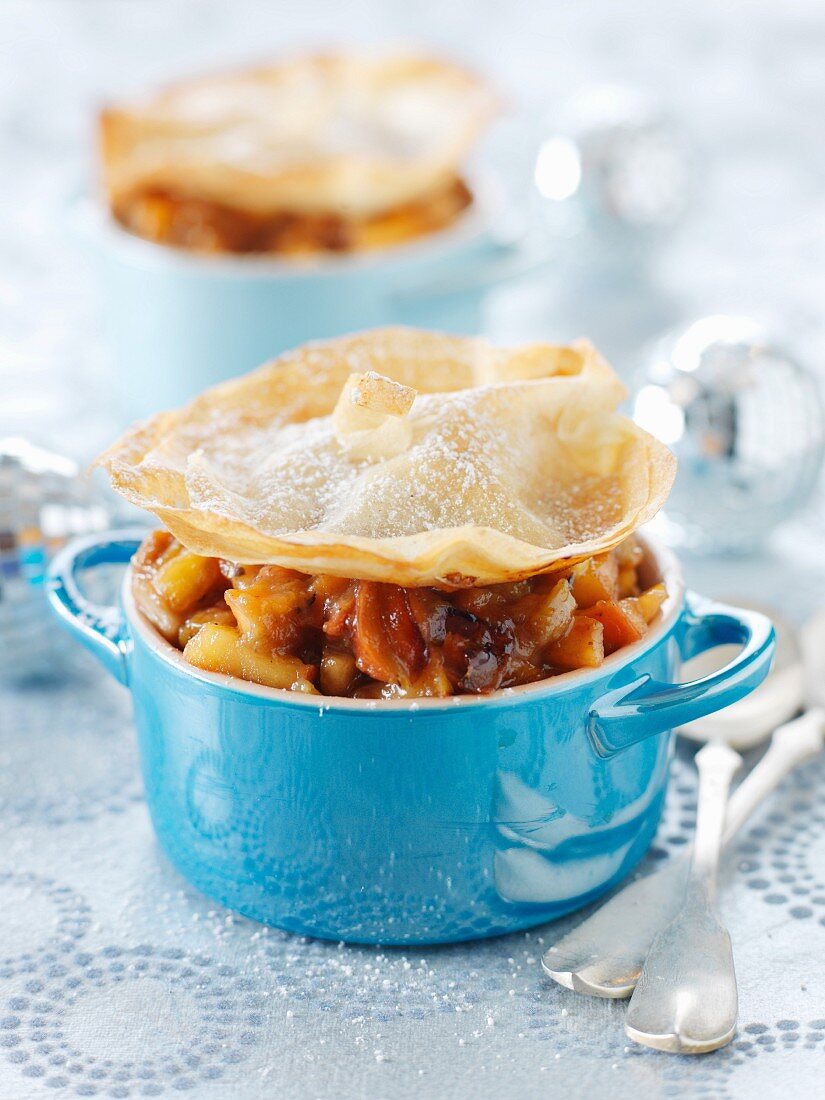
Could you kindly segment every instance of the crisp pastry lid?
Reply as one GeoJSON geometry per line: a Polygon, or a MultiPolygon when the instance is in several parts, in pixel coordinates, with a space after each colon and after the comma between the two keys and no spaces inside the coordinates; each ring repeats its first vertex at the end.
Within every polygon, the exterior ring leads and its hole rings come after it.
{"type": "Polygon", "coordinates": [[[301,58],[275,65],[188,80],[140,101],[108,107],[101,113],[100,130],[104,185],[113,206],[133,195],[154,189],[214,202],[258,214],[333,212],[358,218],[388,210],[438,190],[455,176],[497,108],[496,98],[483,81],[457,64],[409,55],[377,57],[339,54],[301,58]]]}
{"type": "Polygon", "coordinates": [[[584,340],[568,348],[540,343],[503,351],[484,341],[393,327],[306,346],[238,380],[214,388],[180,411],[162,414],[132,429],[98,460],[109,470],[115,488],[132,502],[153,512],[179,540],[195,552],[250,563],[276,563],[301,570],[414,585],[492,584],[557,569],[615,546],[660,509],[674,477],[675,459],[665,447],[615,410],[626,393],[620,381],[592,346],[584,340]]]}

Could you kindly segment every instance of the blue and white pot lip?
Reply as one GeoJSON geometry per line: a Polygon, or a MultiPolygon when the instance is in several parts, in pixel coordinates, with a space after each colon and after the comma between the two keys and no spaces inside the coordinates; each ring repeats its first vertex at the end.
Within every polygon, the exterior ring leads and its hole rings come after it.
{"type": "Polygon", "coordinates": [[[494,216],[502,204],[500,189],[490,176],[482,174],[468,178],[474,202],[450,225],[411,242],[359,255],[337,255],[297,260],[277,259],[263,255],[209,255],[149,241],[127,231],[118,223],[99,196],[92,196],[88,191],[76,197],[70,204],[70,219],[79,234],[94,241],[137,266],[279,280],[334,277],[375,272],[381,274],[386,268],[401,269],[409,264],[438,263],[459,253],[493,231],[494,216]]]}
{"type": "Polygon", "coordinates": [[[207,672],[186,662],[180,651],[164,639],[136,607],[131,586],[132,569],[128,568],[122,584],[121,600],[129,627],[156,656],[179,673],[242,699],[250,697],[283,705],[325,712],[375,713],[406,711],[410,713],[444,711],[470,707],[513,706],[535,697],[548,698],[605,678],[654,647],[672,630],[681,615],[685,596],[685,586],[681,567],[675,553],[648,535],[640,537],[658,579],[664,581],[668,593],[657,621],[643,639],[629,645],[606,657],[602,665],[596,669],[570,671],[533,683],[499,690],[488,695],[456,695],[447,700],[431,698],[363,700],[333,696],[311,695],[263,686],[240,680],[230,675],[207,672]]]}

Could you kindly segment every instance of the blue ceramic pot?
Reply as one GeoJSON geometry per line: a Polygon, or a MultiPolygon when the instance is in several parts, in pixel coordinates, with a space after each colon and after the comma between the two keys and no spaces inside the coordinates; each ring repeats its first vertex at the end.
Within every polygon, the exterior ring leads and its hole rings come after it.
{"type": "Polygon", "coordinates": [[[63,621],[132,693],[148,805],[159,840],[180,871],[203,892],[249,917],[303,934],[360,942],[393,944],[459,941],[508,932],[549,921],[592,900],[628,873],[646,851],[657,827],[668,775],[670,729],[738,700],[765,678],[773,651],[773,630],[767,618],[685,594],[677,562],[670,553],[648,541],[644,581],[665,580],[669,595],[660,621],[643,641],[612,655],[599,670],[570,673],[537,684],[480,697],[409,701],[372,701],[311,697],[265,688],[194,669],[136,612],[127,572],[120,608],[92,606],[78,591],[77,572],[100,564],[129,561],[140,539],[117,533],[76,542],[55,559],[49,581],[50,600],[63,621]],[[674,684],[680,659],[730,641],[743,644],[740,654],[725,669],[692,683],[674,684]]]}
{"type": "Polygon", "coordinates": [[[547,258],[527,256],[521,248],[495,239],[493,205],[481,188],[477,203],[452,227],[406,245],[371,254],[291,261],[258,256],[207,256],[149,242],[127,232],[97,206],[78,204],[71,221],[90,248],[98,270],[104,323],[111,350],[111,382],[122,418],[129,422],[163,409],[179,406],[215,383],[243,374],[284,351],[314,340],[393,323],[461,334],[474,334],[482,329],[482,302],[491,287],[539,268],[547,258]]]}

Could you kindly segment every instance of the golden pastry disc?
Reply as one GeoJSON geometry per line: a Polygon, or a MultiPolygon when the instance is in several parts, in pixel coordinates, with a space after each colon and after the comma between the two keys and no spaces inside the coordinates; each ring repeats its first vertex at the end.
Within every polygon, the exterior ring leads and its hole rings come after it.
{"type": "Polygon", "coordinates": [[[247,376],[213,388],[181,410],[162,414],[131,429],[97,461],[109,470],[114,487],[130,501],[153,512],[180,541],[197,553],[248,563],[274,563],[305,571],[413,585],[495,584],[553,570],[612,548],[654,515],[664,502],[675,475],[675,459],[665,446],[616,411],[625,387],[591,344],[583,340],[569,347],[535,344],[504,350],[479,339],[451,337],[402,328],[387,328],[310,345],[284,355],[247,376]]]}

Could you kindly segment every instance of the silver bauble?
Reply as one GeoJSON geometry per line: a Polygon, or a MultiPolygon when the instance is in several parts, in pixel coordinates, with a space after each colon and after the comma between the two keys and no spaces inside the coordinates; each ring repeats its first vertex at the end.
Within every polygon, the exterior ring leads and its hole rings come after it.
{"type": "Polygon", "coordinates": [[[597,85],[583,88],[562,105],[546,125],[547,132],[539,139],[534,169],[535,199],[552,231],[562,236],[585,234],[603,247],[641,248],[680,219],[688,204],[691,175],[691,158],[688,145],[678,126],[639,91],[619,85],[597,85]]]}
{"type": "Polygon", "coordinates": [[[817,483],[825,448],[825,413],[817,381],[783,348],[767,339],[753,322],[740,318],[716,316],[700,320],[662,339],[634,383],[633,414],[636,421],[674,450],[679,463],[676,481],[664,511],[665,534],[677,543],[708,552],[746,552],[761,547],[775,528],[806,505],[817,483]]]}
{"type": "Polygon", "coordinates": [[[46,568],[53,555],[70,537],[108,528],[112,519],[110,509],[101,491],[84,476],[73,461],[33,445],[20,438],[0,438],[0,679],[20,679],[54,671],[55,657],[64,652],[63,633],[47,605],[43,584],[46,568]]]}

